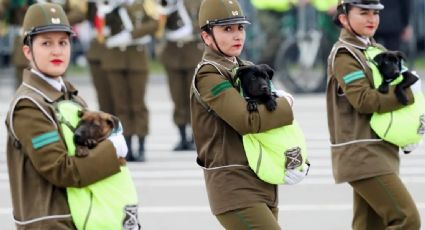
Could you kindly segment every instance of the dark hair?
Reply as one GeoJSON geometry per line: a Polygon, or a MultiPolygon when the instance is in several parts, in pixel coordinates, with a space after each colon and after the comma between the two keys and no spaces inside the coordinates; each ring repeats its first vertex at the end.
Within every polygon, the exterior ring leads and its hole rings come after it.
{"type": "Polygon", "coordinates": [[[339,20],[339,15],[344,14],[348,14],[348,13],[353,7],[352,5],[348,4],[342,4],[337,7],[336,13],[333,17],[333,20],[334,24],[341,28],[343,27],[340,21],[339,20]]]}
{"type": "Polygon", "coordinates": [[[210,25],[206,25],[202,27],[201,30],[207,32],[209,34],[213,33],[212,32],[212,27],[214,27],[210,25]]]}

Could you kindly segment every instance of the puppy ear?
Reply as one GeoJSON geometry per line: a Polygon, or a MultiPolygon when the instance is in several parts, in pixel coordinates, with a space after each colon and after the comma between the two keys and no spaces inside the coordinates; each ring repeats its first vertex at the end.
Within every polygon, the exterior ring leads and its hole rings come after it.
{"type": "Polygon", "coordinates": [[[86,109],[81,109],[83,110],[78,110],[77,116],[80,118],[83,116],[86,111],[86,109]]]}
{"type": "Polygon", "coordinates": [[[259,68],[266,72],[270,79],[270,80],[272,79],[274,75],[274,71],[269,65],[265,64],[259,64],[259,66],[258,64],[259,68]]]}
{"type": "Polygon", "coordinates": [[[113,128],[111,129],[115,129],[119,127],[119,121],[118,117],[111,115],[110,116],[108,120],[108,124],[113,128]]]}
{"type": "Polygon", "coordinates": [[[237,78],[241,79],[245,74],[246,71],[250,68],[252,67],[249,66],[243,66],[239,67],[236,71],[235,78],[236,81],[237,78]]]}
{"type": "Polygon", "coordinates": [[[400,51],[395,51],[395,53],[397,56],[398,57],[402,60],[406,61],[407,59],[406,55],[402,52],[400,51]]]}
{"type": "Polygon", "coordinates": [[[381,65],[384,59],[385,55],[385,53],[381,53],[377,55],[372,59],[376,62],[376,63],[378,66],[381,65]]]}

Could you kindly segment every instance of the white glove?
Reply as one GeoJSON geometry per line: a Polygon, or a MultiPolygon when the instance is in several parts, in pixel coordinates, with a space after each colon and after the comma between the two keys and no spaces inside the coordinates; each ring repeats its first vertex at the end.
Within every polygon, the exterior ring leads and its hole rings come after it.
{"type": "Polygon", "coordinates": [[[288,93],[283,90],[276,90],[275,92],[278,97],[284,97],[289,103],[292,108],[294,101],[294,99],[292,95],[288,93]]]}
{"type": "Polygon", "coordinates": [[[410,153],[411,152],[420,146],[419,145],[418,143],[414,144],[409,144],[405,146],[402,147],[402,151],[406,154],[410,153]]]}
{"type": "Polygon", "coordinates": [[[106,46],[109,48],[124,46],[125,46],[131,43],[132,39],[131,33],[125,30],[123,30],[117,34],[108,38],[106,41],[106,46]]]}
{"type": "Polygon", "coordinates": [[[309,170],[309,165],[305,163],[305,167],[304,171],[300,171],[296,169],[290,169],[286,170],[285,177],[285,184],[290,185],[294,185],[300,182],[304,179],[307,174],[309,170]]]}
{"type": "Polygon", "coordinates": [[[113,146],[114,146],[116,151],[117,157],[121,157],[125,158],[127,154],[128,150],[127,144],[126,144],[124,136],[121,134],[115,134],[108,137],[108,140],[112,142],[113,146]]]}

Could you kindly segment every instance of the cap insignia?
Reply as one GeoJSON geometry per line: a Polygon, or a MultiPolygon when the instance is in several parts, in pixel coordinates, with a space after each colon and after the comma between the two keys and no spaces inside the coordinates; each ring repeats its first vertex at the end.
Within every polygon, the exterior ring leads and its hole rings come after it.
{"type": "Polygon", "coordinates": [[[55,24],[60,24],[60,18],[51,18],[52,23],[55,24]]]}

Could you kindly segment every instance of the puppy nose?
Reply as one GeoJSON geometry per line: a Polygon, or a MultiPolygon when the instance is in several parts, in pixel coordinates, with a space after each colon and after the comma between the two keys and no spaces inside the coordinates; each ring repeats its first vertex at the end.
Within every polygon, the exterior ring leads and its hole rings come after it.
{"type": "Polygon", "coordinates": [[[269,87],[267,86],[262,86],[261,89],[263,92],[268,92],[269,91],[269,87]]]}

